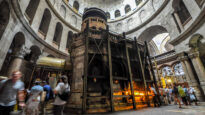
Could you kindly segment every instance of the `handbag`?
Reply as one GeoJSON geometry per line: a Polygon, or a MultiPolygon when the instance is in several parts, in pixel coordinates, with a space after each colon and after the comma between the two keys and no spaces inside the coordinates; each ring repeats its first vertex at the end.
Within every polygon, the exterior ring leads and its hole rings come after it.
{"type": "Polygon", "coordinates": [[[191,102],[192,101],[196,100],[195,96],[193,95],[195,94],[191,94],[190,97],[191,102]]]}
{"type": "Polygon", "coordinates": [[[70,91],[67,87],[63,92],[62,94],[58,94],[58,96],[61,100],[66,101],[67,101],[70,94],[70,91]]]}

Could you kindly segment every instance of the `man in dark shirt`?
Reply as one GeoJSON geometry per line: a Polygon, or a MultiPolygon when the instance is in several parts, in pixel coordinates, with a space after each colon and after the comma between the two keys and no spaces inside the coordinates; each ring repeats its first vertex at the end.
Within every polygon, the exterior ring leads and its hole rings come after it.
{"type": "Polygon", "coordinates": [[[43,109],[42,112],[45,113],[46,113],[46,106],[49,100],[52,99],[53,99],[53,92],[51,86],[45,81],[41,82],[44,83],[42,85],[45,92],[46,90],[46,94],[45,101],[42,106],[43,106],[42,109],[43,109]]]}

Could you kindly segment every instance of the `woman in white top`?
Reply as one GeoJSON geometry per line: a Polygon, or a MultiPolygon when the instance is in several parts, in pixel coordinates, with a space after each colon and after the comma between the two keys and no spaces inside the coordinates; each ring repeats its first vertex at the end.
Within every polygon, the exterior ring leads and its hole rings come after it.
{"type": "Polygon", "coordinates": [[[67,76],[61,76],[60,79],[59,84],[58,82],[56,89],[55,87],[54,92],[56,96],[56,97],[54,101],[54,112],[53,110],[54,114],[55,115],[63,115],[64,106],[66,103],[66,101],[62,100],[58,95],[58,94],[62,94],[67,88],[70,92],[70,87],[67,80],[67,76]]]}

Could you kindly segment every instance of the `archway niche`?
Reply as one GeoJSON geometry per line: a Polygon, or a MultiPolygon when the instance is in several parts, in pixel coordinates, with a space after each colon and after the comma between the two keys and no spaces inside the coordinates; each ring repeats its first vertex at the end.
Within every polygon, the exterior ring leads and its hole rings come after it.
{"type": "Polygon", "coordinates": [[[110,13],[108,12],[106,12],[106,15],[108,19],[112,18],[110,17],[110,13]]]}
{"type": "Polygon", "coordinates": [[[30,1],[27,7],[25,12],[25,16],[26,16],[30,24],[31,24],[36,13],[37,9],[39,5],[40,0],[30,0],[30,1]]]}
{"type": "Polygon", "coordinates": [[[60,12],[63,18],[66,18],[66,7],[63,5],[61,5],[60,12]]]}
{"type": "Polygon", "coordinates": [[[202,40],[205,38],[200,34],[196,34],[192,36],[189,42],[189,47],[190,47],[192,51],[198,51],[199,53],[200,58],[205,68],[205,43],[202,43],[202,40]]]}
{"type": "Polygon", "coordinates": [[[122,16],[121,15],[120,11],[118,10],[116,10],[115,13],[115,18],[122,16]]]}
{"type": "Polygon", "coordinates": [[[71,32],[70,30],[68,33],[67,40],[66,47],[69,51],[69,49],[71,45],[73,34],[72,30],[71,32]]]}
{"type": "Polygon", "coordinates": [[[39,31],[39,32],[43,37],[45,40],[48,31],[51,19],[51,14],[49,10],[49,9],[46,8],[44,11],[44,13],[40,24],[39,31]]]}
{"type": "Polygon", "coordinates": [[[73,8],[77,13],[79,10],[79,3],[76,1],[75,0],[73,4],[73,8]]]}
{"type": "MultiPolygon", "coordinates": [[[[0,75],[5,76],[7,76],[9,72],[8,73],[9,69],[9,67],[12,72],[12,67],[11,69],[13,59],[16,57],[21,57],[19,58],[23,57],[24,53],[23,51],[23,47],[25,43],[25,38],[23,33],[19,32],[14,36],[14,37],[12,42],[8,51],[1,70],[0,73],[0,75]]],[[[20,66],[19,64],[17,68],[16,66],[16,69],[19,69],[19,65],[20,66]]]]}
{"type": "Polygon", "coordinates": [[[126,5],[124,11],[125,9],[125,13],[127,13],[131,11],[131,9],[130,5],[126,5]]]}
{"type": "Polygon", "coordinates": [[[182,30],[184,30],[184,26],[192,19],[191,15],[188,10],[186,6],[187,5],[185,5],[183,0],[173,0],[172,5],[172,6],[174,10],[173,17],[175,18],[175,22],[178,27],[180,33],[182,30]]]}
{"type": "Polygon", "coordinates": [[[171,43],[170,45],[168,42],[170,39],[169,33],[168,33],[167,29],[159,25],[156,25],[152,26],[143,31],[139,37],[138,36],[138,41],[142,42],[146,41],[148,44],[148,48],[151,54],[151,56],[153,56],[161,54],[174,49],[172,48],[174,47],[170,47],[171,43]],[[166,48],[167,46],[168,44],[170,48],[171,49],[166,48]]]}
{"type": "Polygon", "coordinates": [[[71,24],[75,26],[77,25],[77,17],[74,15],[72,15],[71,20],[71,24]]]}
{"type": "Polygon", "coordinates": [[[60,44],[61,39],[62,35],[63,27],[61,23],[59,21],[56,25],[55,32],[53,40],[54,43],[59,46],[60,44]]]}
{"type": "Polygon", "coordinates": [[[1,39],[1,38],[8,24],[10,15],[10,11],[9,6],[7,2],[4,1],[0,3],[0,41],[1,39]]]}
{"type": "Polygon", "coordinates": [[[38,58],[41,54],[41,51],[39,47],[35,45],[33,45],[32,47],[31,45],[30,52],[30,53],[25,56],[24,59],[29,62],[34,63],[36,62],[38,58]]]}

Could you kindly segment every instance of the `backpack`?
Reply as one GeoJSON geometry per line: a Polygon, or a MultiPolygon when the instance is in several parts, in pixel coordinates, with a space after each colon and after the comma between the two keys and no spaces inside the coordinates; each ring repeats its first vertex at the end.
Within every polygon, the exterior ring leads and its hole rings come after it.
{"type": "Polygon", "coordinates": [[[58,96],[61,100],[66,101],[67,101],[69,96],[70,96],[70,92],[68,88],[66,88],[63,92],[62,94],[58,94],[58,96]]]}
{"type": "Polygon", "coordinates": [[[172,92],[174,93],[172,94],[178,94],[178,88],[176,87],[174,87],[172,92]]]}
{"type": "Polygon", "coordinates": [[[178,90],[180,97],[185,97],[186,95],[182,87],[179,87],[178,90]]]}

